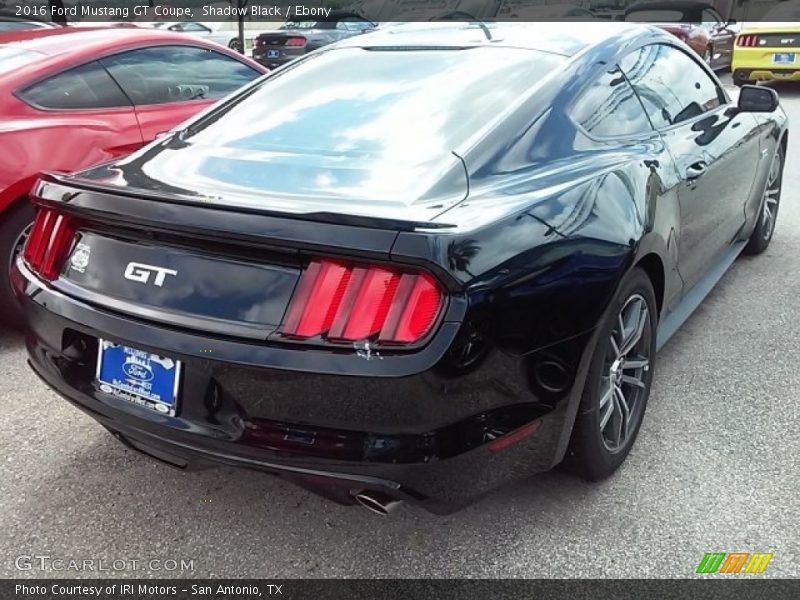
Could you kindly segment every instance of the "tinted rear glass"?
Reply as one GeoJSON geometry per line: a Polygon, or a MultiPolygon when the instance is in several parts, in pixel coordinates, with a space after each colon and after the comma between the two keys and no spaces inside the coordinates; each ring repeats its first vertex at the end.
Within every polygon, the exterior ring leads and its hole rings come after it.
{"type": "Polygon", "coordinates": [[[489,124],[520,100],[524,93],[564,61],[564,57],[530,50],[496,47],[457,50],[366,50],[359,48],[343,48],[319,54],[265,81],[252,93],[227,109],[217,120],[206,125],[191,138],[196,143],[223,145],[252,150],[329,154],[341,156],[396,156],[400,160],[418,160],[450,151],[489,124]]]}
{"type": "Polygon", "coordinates": [[[20,97],[29,104],[35,107],[50,109],[95,109],[117,107],[129,107],[131,103],[102,66],[94,61],[57,74],[32,85],[19,93],[20,97]]]}

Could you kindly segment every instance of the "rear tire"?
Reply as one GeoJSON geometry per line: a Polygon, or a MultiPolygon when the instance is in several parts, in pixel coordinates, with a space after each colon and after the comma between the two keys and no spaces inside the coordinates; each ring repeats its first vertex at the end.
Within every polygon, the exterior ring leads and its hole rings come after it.
{"type": "Polygon", "coordinates": [[[233,50],[240,53],[240,54],[244,54],[241,44],[238,38],[234,38],[229,41],[228,47],[233,50]]]}
{"type": "Polygon", "coordinates": [[[589,481],[599,481],[613,474],[625,460],[638,434],[649,396],[654,371],[658,312],[653,285],[645,271],[636,267],[625,276],[611,304],[608,316],[601,326],[597,343],[593,354],[565,460],[565,467],[589,481]]]}
{"type": "Polygon", "coordinates": [[[752,233],[744,250],[745,254],[756,255],[765,251],[769,245],[774,234],[779,209],[782,186],[782,179],[784,164],[784,153],[782,143],[778,148],[770,168],[762,198],[762,201],[755,228],[752,233]]]}
{"type": "Polygon", "coordinates": [[[713,46],[709,43],[706,48],[702,56],[703,61],[713,70],[713,46]]]}
{"type": "Polygon", "coordinates": [[[33,221],[35,213],[33,206],[25,199],[21,199],[13,204],[0,215],[0,321],[9,327],[21,328],[23,324],[23,318],[21,309],[11,288],[10,277],[10,269],[17,255],[21,250],[33,221]]]}

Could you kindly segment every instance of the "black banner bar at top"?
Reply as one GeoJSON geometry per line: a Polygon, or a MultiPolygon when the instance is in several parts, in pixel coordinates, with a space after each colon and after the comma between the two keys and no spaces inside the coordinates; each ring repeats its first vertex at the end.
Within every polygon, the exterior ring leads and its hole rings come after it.
{"type": "MultiPolygon", "coordinates": [[[[344,14],[351,14],[377,23],[446,20],[497,22],[513,21],[532,22],[626,20],[626,13],[630,7],[648,0],[494,0],[0,0],[0,17],[63,22],[96,22],[149,23],[161,21],[174,21],[279,23],[295,20],[331,21],[344,14]]],[[[800,23],[800,4],[795,0],[705,0],[696,4],[709,4],[722,19],[740,22],[800,23]]],[[[689,3],[683,0],[657,0],[649,13],[638,13],[634,19],[638,22],[670,22],[686,18],[689,3]]]]}

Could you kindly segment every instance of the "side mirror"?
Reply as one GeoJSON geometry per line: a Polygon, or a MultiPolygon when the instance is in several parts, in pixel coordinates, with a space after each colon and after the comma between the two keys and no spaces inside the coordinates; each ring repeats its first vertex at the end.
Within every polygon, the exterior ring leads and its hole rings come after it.
{"type": "Polygon", "coordinates": [[[777,93],[774,89],[750,85],[742,85],[738,99],[738,107],[741,112],[753,112],[762,113],[775,111],[779,105],[779,98],[777,93]]]}

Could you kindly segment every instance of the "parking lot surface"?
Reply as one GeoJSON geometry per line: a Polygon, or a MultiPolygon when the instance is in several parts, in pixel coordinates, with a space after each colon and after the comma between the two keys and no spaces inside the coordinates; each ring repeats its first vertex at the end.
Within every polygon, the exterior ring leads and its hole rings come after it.
{"type": "MultiPolygon", "coordinates": [[[[162,466],[121,446],[102,427],[47,389],[26,366],[22,336],[0,330],[0,576],[257,577],[692,577],[705,552],[774,552],[764,576],[800,577],[800,470],[796,467],[800,449],[800,224],[800,132],[792,130],[777,228],[771,247],[761,257],[739,259],[708,298],[659,355],[655,384],[640,436],[625,466],[609,480],[593,485],[556,471],[532,477],[528,482],[499,491],[457,514],[439,518],[408,507],[385,519],[355,507],[340,507],[267,475],[225,468],[185,473],[162,466]],[[52,559],[125,561],[125,567],[101,573],[53,570],[52,559]],[[168,561],[190,561],[183,572],[168,561]]],[[[795,130],[800,128],[800,85],[776,85],[795,130]]]]}

